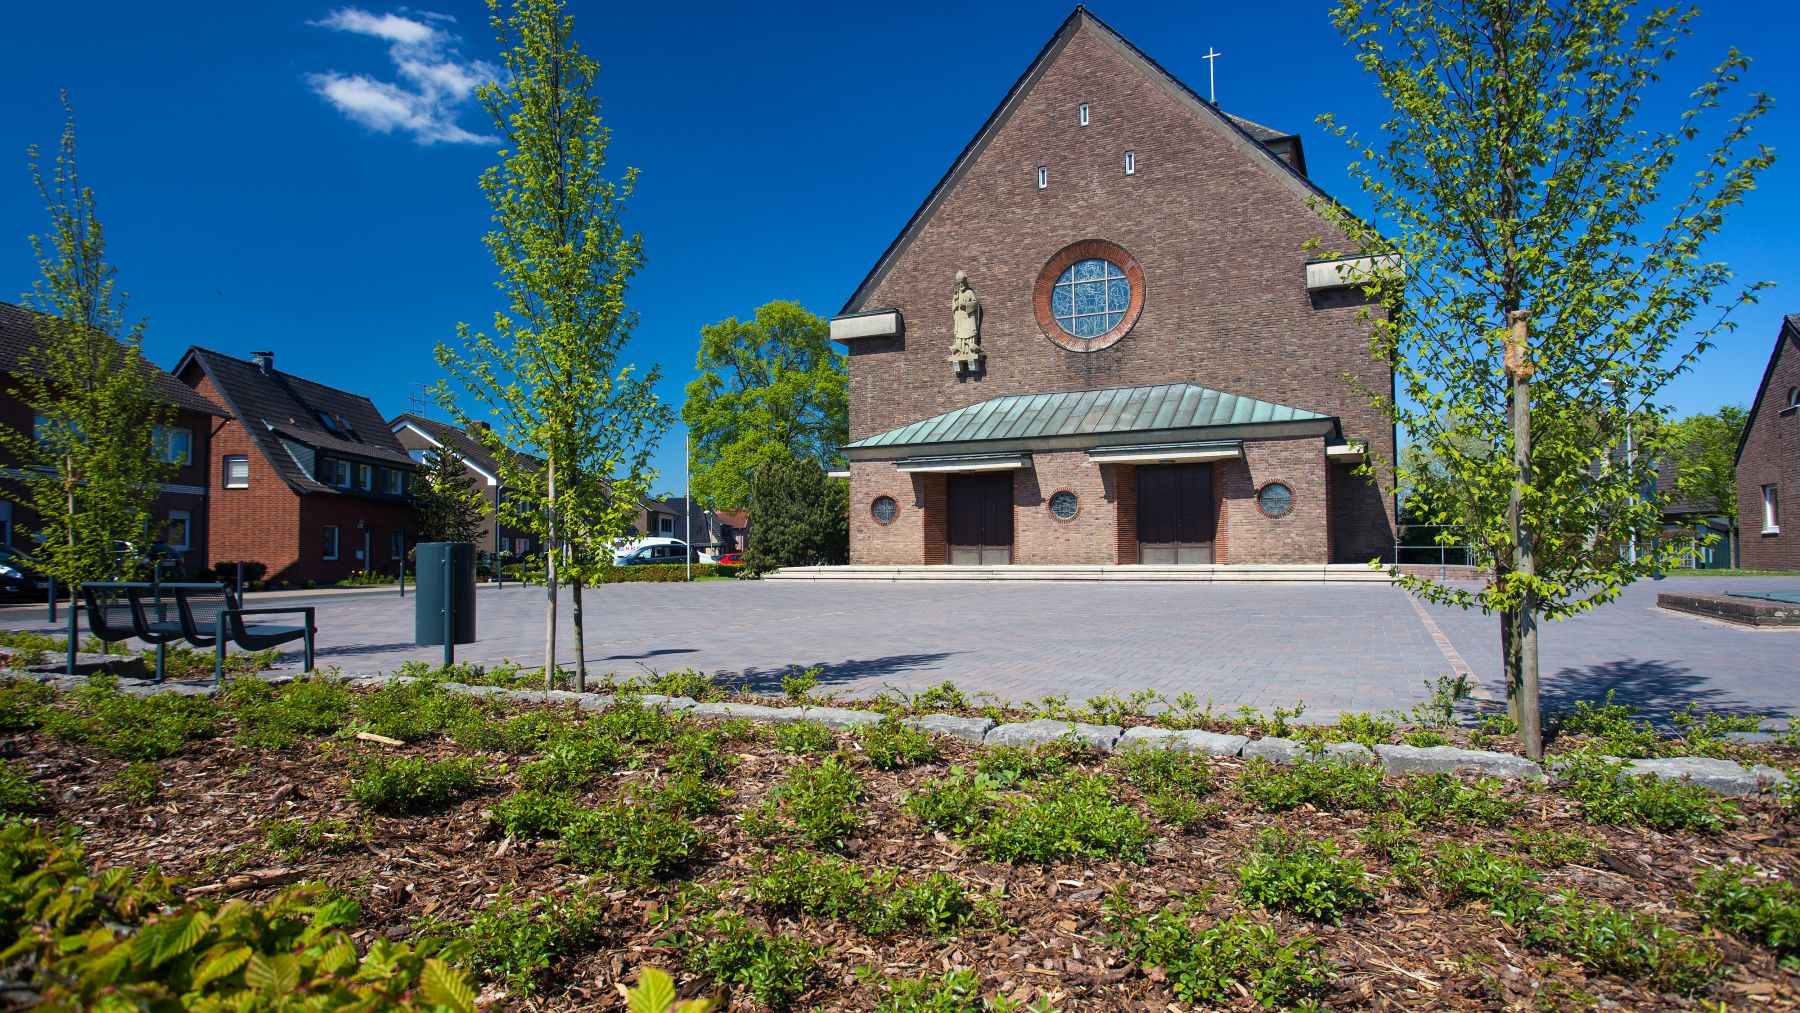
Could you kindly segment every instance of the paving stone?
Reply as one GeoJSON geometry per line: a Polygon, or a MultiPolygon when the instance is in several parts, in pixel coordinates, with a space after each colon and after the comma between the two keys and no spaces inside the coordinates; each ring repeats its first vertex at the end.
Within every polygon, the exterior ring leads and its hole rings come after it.
{"type": "Polygon", "coordinates": [[[1236,756],[1250,740],[1246,736],[1215,733],[1197,729],[1175,730],[1146,726],[1140,726],[1125,730],[1118,743],[1118,749],[1145,748],[1173,749],[1222,756],[1236,756]]]}
{"type": "Polygon", "coordinates": [[[696,704],[687,710],[692,717],[731,718],[745,718],[755,721],[778,724],[791,723],[803,720],[804,712],[803,708],[778,708],[751,704],[710,702],[696,704]]]}
{"type": "Polygon", "coordinates": [[[946,714],[929,714],[907,720],[906,725],[930,734],[948,736],[978,744],[982,743],[988,732],[996,726],[996,722],[989,718],[972,718],[946,714]]]}
{"type": "Polygon", "coordinates": [[[1470,769],[1495,777],[1542,780],[1546,777],[1541,766],[1523,757],[1498,752],[1471,750],[1447,746],[1417,747],[1406,745],[1377,745],[1376,750],[1387,770],[1397,773],[1416,773],[1455,772],[1470,769]]]}
{"type": "Polygon", "coordinates": [[[805,720],[817,722],[835,729],[855,729],[880,723],[885,718],[880,712],[830,707],[807,707],[802,709],[805,720]]]}
{"type": "Polygon", "coordinates": [[[1035,746],[1058,741],[1073,734],[1081,743],[1105,751],[1111,751],[1124,731],[1119,725],[1098,725],[1048,719],[1039,719],[1028,722],[998,725],[987,732],[983,743],[993,746],[1004,745],[1035,746]]]}
{"type": "Polygon", "coordinates": [[[1786,775],[1774,767],[1759,765],[1747,768],[1728,760],[1703,757],[1678,757],[1632,760],[1628,768],[1631,775],[1652,774],[1663,780],[1686,782],[1720,794],[1735,795],[1754,795],[1767,788],[1787,781],[1786,775]]]}
{"type": "MultiPolygon", "coordinates": [[[[1313,758],[1314,746],[1310,743],[1274,737],[1250,740],[1242,749],[1241,754],[1244,758],[1261,757],[1275,762],[1290,763],[1313,758]]],[[[1332,743],[1325,746],[1320,759],[1326,762],[1367,763],[1376,762],[1377,756],[1367,747],[1357,743],[1332,743]]]]}

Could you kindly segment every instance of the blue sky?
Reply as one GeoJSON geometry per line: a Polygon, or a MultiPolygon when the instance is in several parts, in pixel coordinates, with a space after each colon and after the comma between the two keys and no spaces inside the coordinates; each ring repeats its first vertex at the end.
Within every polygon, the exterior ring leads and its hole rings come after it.
{"type": "MultiPolygon", "coordinates": [[[[69,88],[78,118],[84,174],[97,191],[121,282],[148,323],[148,352],[167,366],[192,342],[239,355],[270,347],[285,370],[368,394],[389,415],[408,410],[411,385],[437,379],[431,350],[463,320],[481,326],[499,304],[482,236],[489,215],[475,178],[494,158],[483,115],[458,95],[497,55],[483,6],[463,0],[425,0],[421,7],[294,2],[156,4],[64,2],[10,5],[8,58],[0,69],[0,299],[27,291],[37,271],[25,239],[45,222],[25,167],[27,144],[54,145],[62,125],[56,90],[69,88]]],[[[837,310],[939,176],[1071,8],[1061,0],[978,3],[601,4],[573,3],[582,43],[599,58],[614,164],[642,170],[629,222],[645,234],[650,259],[631,296],[642,320],[629,357],[664,367],[666,397],[679,404],[702,325],[787,297],[828,316],[837,310]]],[[[1326,19],[1327,3],[1100,3],[1093,10],[1173,72],[1204,93],[1208,47],[1218,48],[1218,98],[1224,109],[1304,136],[1313,177],[1355,207],[1342,152],[1312,121],[1329,109],[1350,125],[1372,128],[1383,113],[1326,19]]],[[[1777,62],[1800,47],[1800,15],[1787,0],[1714,2],[1669,78],[1675,100],[1733,43],[1757,59],[1747,80],[1778,100],[1761,136],[1785,155],[1712,250],[1745,277],[1778,285],[1671,395],[1683,414],[1752,397],[1783,311],[1800,311],[1800,147],[1800,128],[1777,62]]],[[[658,456],[661,489],[680,489],[682,435],[674,430],[658,456]]]]}

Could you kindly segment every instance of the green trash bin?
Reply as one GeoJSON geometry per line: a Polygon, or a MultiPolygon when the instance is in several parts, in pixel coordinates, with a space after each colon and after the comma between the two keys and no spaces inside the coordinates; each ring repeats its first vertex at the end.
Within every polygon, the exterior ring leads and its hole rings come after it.
{"type": "Polygon", "coordinates": [[[470,542],[429,542],[416,546],[415,643],[420,646],[443,645],[445,665],[453,662],[453,645],[475,643],[477,630],[475,548],[470,542]]]}

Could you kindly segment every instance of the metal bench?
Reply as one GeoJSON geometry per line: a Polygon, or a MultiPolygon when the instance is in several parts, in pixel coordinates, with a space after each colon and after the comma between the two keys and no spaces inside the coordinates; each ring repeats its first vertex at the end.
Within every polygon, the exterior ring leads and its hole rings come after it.
{"type": "Polygon", "coordinates": [[[242,608],[229,588],[221,584],[166,585],[174,590],[183,637],[194,646],[200,648],[213,647],[215,654],[215,678],[223,684],[226,643],[232,643],[245,650],[262,650],[298,640],[303,642],[304,672],[313,671],[316,625],[314,608],[242,608]],[[282,625],[254,619],[247,622],[245,616],[298,615],[304,617],[301,625],[282,625]]]}
{"type": "Polygon", "coordinates": [[[138,635],[133,623],[133,608],[128,592],[139,585],[119,582],[82,583],[79,587],[80,606],[70,608],[68,619],[67,673],[75,675],[81,614],[86,611],[89,629],[104,643],[122,643],[138,635]]]}

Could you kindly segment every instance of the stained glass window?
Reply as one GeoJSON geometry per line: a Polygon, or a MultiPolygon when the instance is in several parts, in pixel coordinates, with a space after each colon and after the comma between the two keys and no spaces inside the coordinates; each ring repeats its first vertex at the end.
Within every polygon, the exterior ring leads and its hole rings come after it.
{"type": "Polygon", "coordinates": [[[1291,509],[1293,504],[1293,494],[1288,486],[1279,482],[1271,482],[1262,487],[1257,496],[1258,506],[1265,515],[1274,518],[1285,516],[1291,509]]]}
{"type": "Polygon", "coordinates": [[[1049,508],[1054,517],[1064,520],[1071,520],[1077,516],[1079,508],[1078,498],[1075,493],[1066,490],[1055,493],[1049,500],[1049,508]]]}
{"type": "Polygon", "coordinates": [[[1078,338],[1098,337],[1112,330],[1123,320],[1131,301],[1131,286],[1123,270],[1117,265],[1105,259],[1089,258],[1077,262],[1065,270],[1055,282],[1051,296],[1052,315],[1063,330],[1078,338]]]}
{"type": "Polygon", "coordinates": [[[888,496],[879,496],[873,502],[871,508],[872,513],[876,520],[883,524],[891,522],[897,515],[898,505],[896,500],[888,496]]]}

